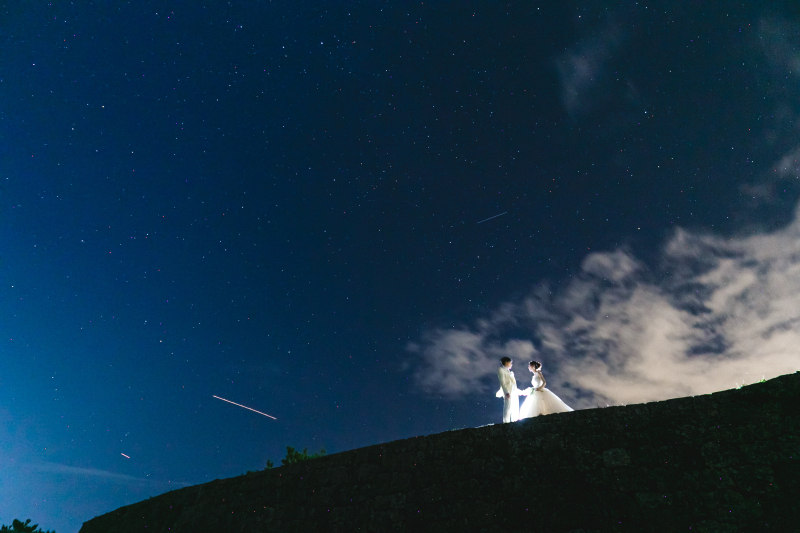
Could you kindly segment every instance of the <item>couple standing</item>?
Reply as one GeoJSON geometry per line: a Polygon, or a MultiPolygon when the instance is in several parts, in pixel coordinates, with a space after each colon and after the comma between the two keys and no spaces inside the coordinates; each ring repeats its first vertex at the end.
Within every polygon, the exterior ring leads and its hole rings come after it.
{"type": "Polygon", "coordinates": [[[516,380],[511,369],[513,363],[511,359],[504,356],[501,360],[502,365],[497,372],[501,388],[495,396],[504,398],[503,421],[505,423],[546,414],[574,411],[552,392],[545,388],[546,382],[541,372],[542,366],[539,361],[530,361],[527,368],[533,373],[532,386],[524,390],[518,390],[516,380]],[[519,396],[527,396],[521,407],[519,403],[519,396]]]}

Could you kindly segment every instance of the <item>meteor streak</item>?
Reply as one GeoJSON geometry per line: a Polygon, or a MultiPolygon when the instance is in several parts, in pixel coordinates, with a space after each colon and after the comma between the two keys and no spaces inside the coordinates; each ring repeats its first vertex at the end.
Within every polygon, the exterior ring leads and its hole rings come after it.
{"type": "Polygon", "coordinates": [[[212,395],[213,397],[218,399],[232,404],[252,411],[267,417],[277,420],[276,418],[272,416],[243,405],[228,400],[215,395],[212,395]]]}
{"type": "Polygon", "coordinates": [[[490,217],[481,221],[477,222],[477,224],[496,218],[505,214],[507,214],[507,212],[503,212],[503,213],[490,217]]]}
{"type": "Polygon", "coordinates": [[[123,453],[121,453],[121,455],[129,459],[131,458],[127,455],[123,453]]]}

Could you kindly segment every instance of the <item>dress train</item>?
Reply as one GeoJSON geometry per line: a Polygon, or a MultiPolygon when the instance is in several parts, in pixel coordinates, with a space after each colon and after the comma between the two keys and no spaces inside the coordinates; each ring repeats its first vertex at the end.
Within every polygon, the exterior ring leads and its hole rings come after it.
{"type": "Polygon", "coordinates": [[[544,387],[541,391],[534,390],[544,384],[537,374],[534,374],[532,381],[533,386],[520,408],[519,417],[521,419],[535,417],[541,415],[573,411],[573,409],[566,404],[556,395],[544,387]]]}

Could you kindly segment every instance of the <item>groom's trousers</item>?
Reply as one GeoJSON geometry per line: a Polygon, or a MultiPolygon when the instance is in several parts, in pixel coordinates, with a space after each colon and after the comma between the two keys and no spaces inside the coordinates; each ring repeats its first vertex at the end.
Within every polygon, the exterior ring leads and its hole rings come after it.
{"type": "Polygon", "coordinates": [[[513,393],[508,399],[504,397],[503,420],[504,423],[514,422],[519,419],[519,397],[513,393]]]}

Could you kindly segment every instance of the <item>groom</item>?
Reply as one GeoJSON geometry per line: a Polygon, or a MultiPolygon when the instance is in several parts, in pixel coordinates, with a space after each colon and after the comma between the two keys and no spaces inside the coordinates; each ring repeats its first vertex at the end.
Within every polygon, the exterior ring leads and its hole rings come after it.
{"type": "Polygon", "coordinates": [[[501,362],[502,366],[499,368],[497,373],[501,388],[497,393],[497,397],[504,397],[503,420],[504,423],[517,421],[519,417],[519,390],[517,389],[515,377],[511,369],[513,362],[509,357],[502,357],[501,362]]]}

